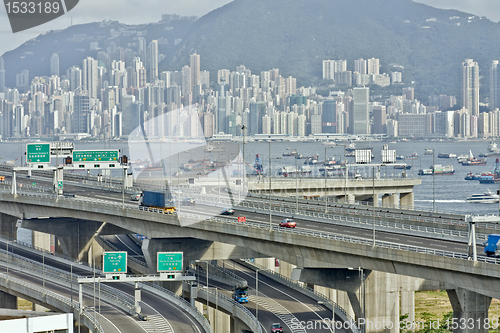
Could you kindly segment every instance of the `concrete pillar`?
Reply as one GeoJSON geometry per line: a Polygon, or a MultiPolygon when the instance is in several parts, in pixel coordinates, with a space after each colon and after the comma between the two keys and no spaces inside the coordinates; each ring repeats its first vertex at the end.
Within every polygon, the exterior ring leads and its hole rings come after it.
{"type": "Polygon", "coordinates": [[[379,198],[377,193],[375,193],[375,196],[372,196],[372,200],[374,207],[379,207],[379,198]]]}
{"type": "Polygon", "coordinates": [[[413,192],[408,192],[410,193],[401,193],[400,196],[400,207],[403,209],[414,209],[414,196],[413,192]]]}
{"type": "Polygon", "coordinates": [[[0,308],[10,309],[14,309],[17,310],[17,297],[9,294],[2,291],[0,291],[0,308]]]}
{"type": "Polygon", "coordinates": [[[366,318],[366,333],[399,333],[399,292],[394,288],[397,284],[397,275],[373,271],[368,277],[365,282],[365,294],[366,318]]]}
{"type": "Polygon", "coordinates": [[[1,213],[0,214],[0,234],[7,237],[14,239],[16,239],[17,230],[16,228],[16,224],[18,219],[19,218],[1,213]]]}
{"type": "Polygon", "coordinates": [[[382,196],[382,206],[384,207],[391,208],[395,208],[397,199],[396,195],[386,194],[382,196]]]}
{"type": "Polygon", "coordinates": [[[416,321],[415,320],[415,292],[413,291],[402,291],[400,292],[401,298],[401,315],[408,315],[407,321],[412,322],[416,321]]]}
{"type": "Polygon", "coordinates": [[[492,298],[488,296],[482,295],[466,289],[460,288],[448,289],[447,291],[453,310],[453,318],[456,319],[457,327],[450,326],[455,333],[479,333],[488,332],[488,328],[485,328],[485,322],[488,322],[488,312],[492,298]]]}
{"type": "Polygon", "coordinates": [[[354,194],[348,194],[348,204],[354,204],[356,199],[354,194]]]}
{"type": "Polygon", "coordinates": [[[230,316],[224,313],[213,308],[209,308],[208,315],[209,321],[213,330],[213,332],[222,333],[230,333],[231,327],[230,316]]]}

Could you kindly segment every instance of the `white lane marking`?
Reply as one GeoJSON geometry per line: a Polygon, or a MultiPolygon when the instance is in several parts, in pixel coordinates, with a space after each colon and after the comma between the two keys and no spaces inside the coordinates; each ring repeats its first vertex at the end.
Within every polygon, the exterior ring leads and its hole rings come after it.
{"type": "Polygon", "coordinates": [[[150,333],[157,332],[174,333],[174,331],[172,327],[168,321],[161,315],[159,314],[155,314],[157,315],[151,315],[147,316],[147,321],[143,321],[139,322],[139,324],[146,332],[150,333]]]}
{"type": "MultiPolygon", "coordinates": [[[[318,313],[306,304],[302,302],[296,298],[283,291],[276,288],[277,287],[272,286],[265,282],[259,281],[259,285],[261,283],[266,285],[271,288],[279,292],[284,295],[288,296],[289,297],[295,301],[301,304],[308,309],[313,313],[319,318],[324,321],[327,318],[322,318],[318,313]]],[[[255,276],[253,276],[250,274],[244,271],[240,270],[240,272],[246,275],[247,275],[255,280],[255,276]]],[[[330,331],[335,332],[331,329],[330,327],[330,331]]],[[[281,307],[282,305],[278,303],[281,307]]],[[[277,302],[273,300],[273,301],[277,303],[277,302]]],[[[242,267],[239,265],[238,265],[238,266],[242,267]]],[[[330,320],[329,317],[328,320],[330,320]]],[[[259,294],[261,293],[260,291],[259,294]]],[[[298,323],[298,318],[297,321],[298,323]]]]}

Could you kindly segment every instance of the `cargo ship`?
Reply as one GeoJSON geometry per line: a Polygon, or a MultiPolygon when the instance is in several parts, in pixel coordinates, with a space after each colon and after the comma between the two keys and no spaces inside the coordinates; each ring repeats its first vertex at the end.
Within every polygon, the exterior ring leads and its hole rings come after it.
{"type": "Polygon", "coordinates": [[[431,166],[429,169],[420,169],[418,173],[418,175],[434,175],[432,174],[439,175],[450,175],[454,174],[454,170],[453,166],[449,165],[447,166],[443,166],[438,164],[438,165],[431,166]],[[433,171],[433,166],[434,168],[434,174],[433,171]]]}
{"type": "Polygon", "coordinates": [[[469,156],[466,160],[462,160],[461,164],[464,166],[473,166],[482,165],[486,165],[487,162],[486,158],[482,158],[478,159],[477,158],[473,156],[472,152],[470,150],[469,156]]]}

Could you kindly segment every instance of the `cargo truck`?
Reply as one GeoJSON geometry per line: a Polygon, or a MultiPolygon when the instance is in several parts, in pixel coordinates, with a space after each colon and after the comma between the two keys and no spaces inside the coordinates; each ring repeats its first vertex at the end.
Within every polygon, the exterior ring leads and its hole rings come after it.
{"type": "Polygon", "coordinates": [[[248,303],[248,286],[243,288],[237,287],[236,286],[233,290],[233,294],[234,300],[238,302],[239,303],[248,303]]]}
{"type": "Polygon", "coordinates": [[[155,208],[161,210],[167,214],[172,214],[176,212],[175,203],[175,199],[169,191],[151,191],[143,191],[140,198],[139,202],[141,207],[155,208]]]}
{"type": "Polygon", "coordinates": [[[484,243],[485,249],[485,254],[488,256],[500,256],[500,250],[498,246],[498,243],[500,239],[500,234],[492,234],[488,235],[487,243],[484,243]]]}

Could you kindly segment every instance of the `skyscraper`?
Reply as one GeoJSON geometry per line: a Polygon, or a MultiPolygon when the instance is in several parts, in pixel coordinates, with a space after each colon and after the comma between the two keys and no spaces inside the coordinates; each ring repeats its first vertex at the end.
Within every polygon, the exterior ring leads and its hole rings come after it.
{"type": "Polygon", "coordinates": [[[469,114],[475,115],[479,115],[479,68],[478,63],[473,61],[473,59],[466,59],[462,64],[462,97],[463,107],[467,110],[469,114]]]}
{"type": "Polygon", "coordinates": [[[490,67],[490,110],[494,110],[500,107],[500,66],[498,60],[494,60],[490,67]]]}
{"type": "Polygon", "coordinates": [[[367,61],[361,58],[362,59],[355,60],[354,63],[354,72],[356,72],[360,74],[367,74],[367,61]]]}
{"type": "Polygon", "coordinates": [[[351,126],[350,130],[352,134],[370,134],[369,127],[369,88],[365,87],[357,87],[353,89],[353,103],[354,105],[351,120],[351,126]]]}
{"type": "Polygon", "coordinates": [[[336,116],[337,118],[336,102],[334,99],[330,98],[323,101],[322,114],[322,133],[337,133],[337,128],[336,116]]]}
{"type": "Polygon", "coordinates": [[[373,74],[378,75],[379,73],[380,64],[379,63],[379,59],[373,58],[367,60],[367,74],[373,74]]]}
{"type": "Polygon", "coordinates": [[[200,56],[195,53],[191,55],[190,56],[191,79],[191,83],[193,86],[197,85],[201,85],[200,70],[200,56]]]}
{"type": "Polygon", "coordinates": [[[57,53],[53,53],[50,60],[51,76],[59,76],[59,58],[57,53]]]}
{"type": "Polygon", "coordinates": [[[148,60],[146,64],[147,64],[148,76],[149,82],[155,82],[158,78],[158,44],[157,40],[152,40],[148,47],[148,60]]]}
{"type": "Polygon", "coordinates": [[[90,57],[83,60],[82,81],[82,85],[84,89],[88,91],[88,97],[96,99],[98,95],[98,61],[90,57]]]}

